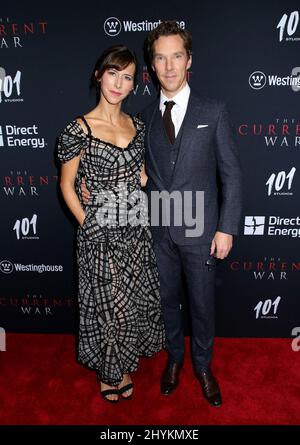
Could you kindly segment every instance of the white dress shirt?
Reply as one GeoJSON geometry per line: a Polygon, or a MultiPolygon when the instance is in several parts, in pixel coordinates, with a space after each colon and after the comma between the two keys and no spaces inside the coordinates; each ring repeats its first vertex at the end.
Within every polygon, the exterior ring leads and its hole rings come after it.
{"type": "Polygon", "coordinates": [[[164,101],[174,101],[175,103],[171,110],[171,115],[172,119],[175,129],[175,136],[176,138],[179,131],[183,121],[187,108],[189,98],[190,94],[190,88],[187,83],[181,91],[176,95],[172,98],[167,98],[161,91],[160,96],[160,103],[159,107],[163,116],[165,109],[164,101]]]}

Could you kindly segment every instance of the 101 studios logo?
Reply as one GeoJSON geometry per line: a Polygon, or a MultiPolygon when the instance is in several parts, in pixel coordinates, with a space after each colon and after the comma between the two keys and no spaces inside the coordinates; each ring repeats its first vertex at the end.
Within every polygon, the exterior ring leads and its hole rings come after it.
{"type": "Polygon", "coordinates": [[[15,233],[17,240],[23,239],[31,240],[35,239],[39,239],[39,236],[37,236],[37,214],[32,214],[34,215],[30,218],[26,217],[19,219],[17,219],[13,227],[13,230],[15,233]]]}
{"type": "Polygon", "coordinates": [[[282,42],[283,40],[288,41],[300,41],[300,37],[295,37],[295,33],[297,32],[299,24],[299,11],[295,10],[288,15],[289,14],[284,13],[280,19],[277,25],[277,29],[279,30],[279,42],[282,42]]]}
{"type": "Polygon", "coordinates": [[[0,66],[0,104],[2,101],[7,102],[23,102],[23,98],[20,97],[21,91],[21,71],[17,70],[15,74],[11,75],[12,74],[7,74],[4,68],[0,66]],[[15,94],[18,97],[14,97],[15,94]]]}
{"type": "Polygon", "coordinates": [[[296,167],[292,167],[290,171],[287,174],[284,170],[277,173],[272,173],[269,177],[266,183],[268,196],[275,195],[293,195],[293,192],[291,190],[294,177],[296,171],[296,167]]]}
{"type": "Polygon", "coordinates": [[[256,319],[261,318],[278,318],[277,313],[279,304],[281,300],[281,296],[277,296],[273,302],[272,299],[260,300],[254,309],[256,319]]]}

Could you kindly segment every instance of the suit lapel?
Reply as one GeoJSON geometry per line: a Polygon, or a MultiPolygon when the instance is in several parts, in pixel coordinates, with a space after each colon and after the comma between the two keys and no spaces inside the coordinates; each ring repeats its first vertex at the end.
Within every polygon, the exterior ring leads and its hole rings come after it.
{"type": "MultiPolygon", "coordinates": [[[[201,114],[202,108],[201,103],[201,99],[191,91],[186,113],[182,125],[182,133],[176,165],[175,165],[172,177],[176,177],[177,170],[179,169],[183,158],[188,152],[191,146],[196,144],[198,145],[201,143],[198,125],[201,120],[201,114]]],[[[164,181],[160,174],[159,168],[151,147],[151,140],[150,136],[156,112],[158,112],[159,104],[159,99],[154,103],[153,108],[150,112],[150,117],[147,124],[148,128],[146,132],[147,138],[148,155],[151,161],[153,168],[153,173],[156,177],[160,184],[162,189],[164,188],[164,181]]]]}
{"type": "Polygon", "coordinates": [[[164,188],[163,183],[164,182],[160,174],[160,171],[158,167],[157,162],[153,153],[151,145],[151,140],[150,136],[155,116],[158,110],[159,105],[159,101],[157,101],[154,106],[152,111],[150,115],[150,118],[148,124],[148,128],[146,132],[147,136],[147,140],[148,154],[149,157],[153,166],[153,172],[156,176],[160,183],[162,187],[161,186],[162,190],[164,188]]]}
{"type": "Polygon", "coordinates": [[[199,135],[197,131],[197,125],[199,122],[201,109],[201,105],[199,99],[191,91],[189,100],[185,116],[182,124],[183,126],[183,130],[181,139],[180,144],[179,151],[175,167],[173,177],[176,173],[176,171],[180,165],[183,158],[188,151],[190,147],[193,143],[194,138],[199,135]]]}

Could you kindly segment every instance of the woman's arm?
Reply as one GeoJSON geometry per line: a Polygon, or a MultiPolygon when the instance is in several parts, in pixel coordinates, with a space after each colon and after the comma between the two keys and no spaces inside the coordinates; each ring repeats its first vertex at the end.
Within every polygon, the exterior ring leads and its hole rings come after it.
{"type": "Polygon", "coordinates": [[[144,164],[141,170],[140,175],[141,183],[141,187],[145,187],[147,183],[148,177],[145,170],[145,164],[144,164]]]}
{"type": "Polygon", "coordinates": [[[81,155],[75,157],[66,163],[62,164],[61,173],[60,187],[65,201],[68,207],[82,227],[85,217],[85,213],[82,207],[77,195],[75,191],[75,180],[79,165],[81,155]]]}

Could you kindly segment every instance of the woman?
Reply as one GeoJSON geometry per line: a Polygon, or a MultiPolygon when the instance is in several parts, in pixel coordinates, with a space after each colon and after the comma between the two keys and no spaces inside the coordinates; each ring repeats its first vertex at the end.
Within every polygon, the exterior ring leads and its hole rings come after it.
{"type": "Polygon", "coordinates": [[[147,179],[144,168],[144,124],[137,118],[132,118],[121,110],[122,102],[134,88],[137,63],[135,55],[124,45],[116,45],[106,50],[98,60],[93,71],[92,80],[98,90],[99,100],[97,106],[85,115],[71,122],[59,136],[58,157],[63,164],[61,172],[61,190],[66,203],[79,223],[77,239],[77,254],[79,274],[79,336],[78,359],[84,365],[96,371],[102,396],[109,402],[117,402],[120,396],[127,399],[133,394],[133,385],[130,374],[138,368],[139,356],[150,356],[164,347],[164,331],[160,305],[158,275],[149,228],[135,219],[124,223],[124,218],[138,201],[125,198],[140,195],[141,186],[145,185],[147,179]],[[83,176],[92,196],[87,205],[83,203],[79,185],[83,176]]]}

